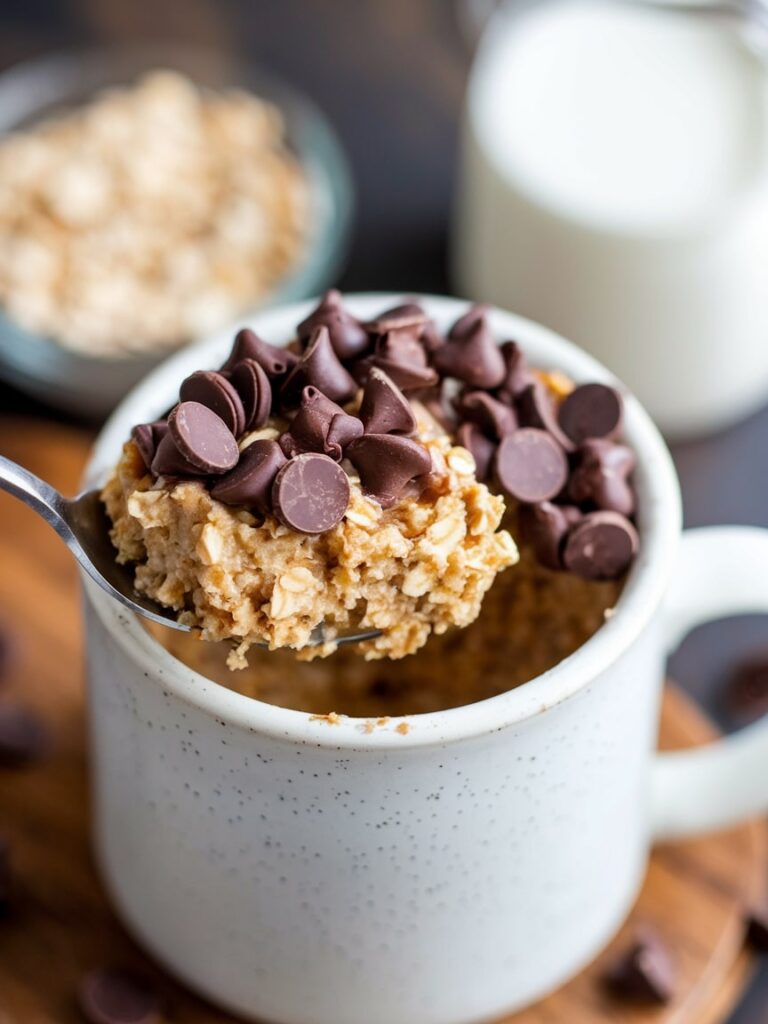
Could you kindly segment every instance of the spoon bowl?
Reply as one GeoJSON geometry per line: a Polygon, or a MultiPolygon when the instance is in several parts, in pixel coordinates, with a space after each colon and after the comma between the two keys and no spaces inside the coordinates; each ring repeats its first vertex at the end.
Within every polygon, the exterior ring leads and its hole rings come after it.
{"type": "MultiPolygon", "coordinates": [[[[177,621],[177,612],[158,603],[136,589],[131,566],[119,564],[116,559],[116,551],[109,536],[110,524],[98,490],[88,490],[71,499],[67,499],[51,486],[21,466],[0,455],[0,488],[22,501],[40,515],[61,537],[86,573],[103,589],[128,610],[158,624],[185,632],[195,632],[195,627],[177,621]]],[[[381,634],[377,629],[336,636],[333,640],[340,644],[351,644],[373,639],[381,634]]],[[[327,639],[325,627],[321,622],[312,632],[310,646],[322,645],[327,639]]],[[[262,643],[256,646],[267,647],[262,643]]]]}

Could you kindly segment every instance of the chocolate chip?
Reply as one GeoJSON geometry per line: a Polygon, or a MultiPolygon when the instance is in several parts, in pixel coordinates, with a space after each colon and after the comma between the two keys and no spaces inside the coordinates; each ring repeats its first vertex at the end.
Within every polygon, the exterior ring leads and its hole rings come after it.
{"type": "Polygon", "coordinates": [[[763,907],[752,906],[746,913],[746,937],[748,942],[754,950],[763,953],[768,953],[768,911],[763,907]]]}
{"type": "Polygon", "coordinates": [[[79,989],[79,1004],[85,1019],[91,1024],[156,1024],[160,1019],[161,1003],[156,990],[147,978],[121,968],[101,968],[89,972],[81,981],[79,989]]]}
{"type": "MultiPolygon", "coordinates": [[[[421,342],[416,334],[408,330],[390,330],[377,338],[373,356],[375,360],[379,358],[404,366],[423,369],[428,368],[428,357],[421,342]]],[[[436,383],[437,376],[433,370],[431,383],[436,383]]]]}
{"type": "Polygon", "coordinates": [[[199,403],[214,412],[224,422],[231,433],[236,437],[241,435],[245,427],[246,416],[240,396],[228,379],[213,371],[196,371],[183,381],[180,388],[180,398],[182,402],[199,403]]]}
{"type": "Polygon", "coordinates": [[[430,318],[421,306],[414,302],[407,302],[388,309],[380,314],[373,320],[365,324],[366,329],[371,333],[378,335],[383,334],[391,330],[400,330],[413,327],[422,328],[430,318]]]}
{"type": "Polygon", "coordinates": [[[632,515],[636,501],[634,491],[627,479],[634,469],[636,461],[634,454],[628,447],[605,440],[591,440],[584,443],[578,450],[576,461],[569,483],[568,492],[571,499],[578,504],[590,504],[599,509],[614,511],[626,516],[632,515]]]}
{"type": "Polygon", "coordinates": [[[370,364],[383,370],[401,390],[410,391],[435,385],[439,379],[437,372],[428,365],[428,357],[423,345],[417,336],[406,330],[391,330],[377,338],[374,354],[370,358],[370,364]]]}
{"type": "Polygon", "coordinates": [[[504,381],[506,373],[504,358],[495,341],[484,311],[477,312],[477,307],[455,324],[449,335],[448,343],[437,349],[433,356],[434,366],[442,375],[457,378],[473,388],[496,388],[504,381]]]}
{"type": "Polygon", "coordinates": [[[548,500],[558,495],[566,484],[568,476],[568,462],[563,450],[545,430],[526,427],[504,437],[498,447],[495,459],[495,473],[501,488],[509,495],[524,503],[536,503],[548,500]]]}
{"type": "Polygon", "coordinates": [[[565,451],[570,452],[574,451],[576,446],[560,427],[558,420],[555,401],[550,391],[542,381],[535,380],[521,391],[517,397],[516,405],[521,425],[535,427],[546,431],[553,436],[565,451]]]}
{"type": "Polygon", "coordinates": [[[562,402],[559,409],[559,423],[564,432],[577,444],[593,438],[608,438],[616,434],[620,429],[623,415],[623,404],[621,396],[616,389],[600,383],[588,383],[575,388],[562,402]]]}
{"type": "Polygon", "coordinates": [[[471,306],[467,312],[457,319],[449,331],[448,340],[465,338],[473,331],[480,322],[486,320],[490,307],[484,303],[476,303],[471,306]]]}
{"type": "Polygon", "coordinates": [[[29,708],[9,699],[0,702],[0,768],[16,769],[25,767],[38,761],[48,754],[51,746],[50,736],[41,718],[29,708]]]}
{"type": "Polygon", "coordinates": [[[476,478],[481,481],[487,481],[491,475],[492,465],[497,445],[487,437],[476,423],[464,422],[459,427],[456,433],[457,444],[468,450],[473,457],[476,467],[476,478]]]}
{"type": "Polygon", "coordinates": [[[425,447],[412,439],[397,435],[367,434],[350,444],[346,454],[359,473],[363,490],[375,499],[385,508],[392,506],[407,494],[420,493],[432,466],[431,456],[425,447]]]}
{"type": "Polygon", "coordinates": [[[168,420],[170,430],[169,434],[182,458],[199,472],[209,475],[222,474],[237,465],[239,455],[238,445],[232,433],[221,418],[205,405],[194,401],[184,401],[173,409],[168,420]]]}
{"type": "Polygon", "coordinates": [[[222,367],[220,372],[231,372],[238,363],[246,359],[254,360],[264,371],[270,380],[280,379],[292,369],[298,361],[297,355],[287,349],[271,345],[261,339],[251,329],[245,328],[238,332],[230,355],[222,367]]]}
{"type": "Polygon", "coordinates": [[[629,1000],[659,1005],[664,1005],[670,1002],[676,991],[676,973],[670,956],[665,946],[654,932],[644,927],[638,933],[631,947],[607,968],[603,977],[604,983],[614,996],[629,1000]]]}
{"type": "Polygon", "coordinates": [[[502,401],[511,403],[527,387],[533,382],[533,377],[527,367],[525,357],[519,345],[513,341],[508,341],[502,344],[501,349],[505,364],[505,376],[499,388],[499,396],[502,401]]]}
{"type": "Polygon", "coordinates": [[[263,515],[270,514],[272,485],[278,472],[285,464],[287,460],[279,444],[273,439],[258,439],[245,448],[236,467],[218,479],[211,492],[213,498],[229,505],[243,505],[257,509],[263,515]]]}
{"type": "MultiPolygon", "coordinates": [[[[321,326],[328,330],[330,343],[337,357],[341,360],[347,360],[360,355],[368,348],[369,342],[368,334],[362,324],[344,309],[340,293],[334,289],[326,291],[317,307],[297,328],[298,337],[302,341],[312,338],[317,328],[321,326]]],[[[308,383],[317,383],[315,380],[308,383]]],[[[336,400],[333,395],[328,395],[336,400]]]]}
{"type": "Polygon", "coordinates": [[[164,476],[185,478],[206,476],[206,472],[198,468],[181,455],[169,431],[162,439],[159,444],[151,465],[151,472],[157,476],[164,476]]]}
{"type": "Polygon", "coordinates": [[[362,423],[359,418],[346,413],[342,411],[333,417],[327,436],[327,443],[332,449],[339,448],[344,452],[350,443],[358,437],[362,436],[364,429],[362,423]]]}
{"type": "Polygon", "coordinates": [[[488,437],[498,440],[505,436],[514,432],[518,426],[518,420],[514,410],[509,406],[502,403],[484,391],[468,391],[460,394],[456,401],[456,408],[461,418],[476,423],[488,437]]]}
{"type": "Polygon", "coordinates": [[[255,359],[243,359],[231,370],[231,383],[240,398],[244,412],[244,423],[243,432],[258,429],[266,423],[270,415],[272,402],[272,390],[267,373],[255,359]]]}
{"type": "Polygon", "coordinates": [[[168,424],[165,420],[135,426],[131,432],[131,436],[147,468],[150,469],[157,449],[164,436],[168,433],[168,424]]]}
{"type": "Polygon", "coordinates": [[[410,435],[416,431],[416,419],[410,404],[401,391],[387,375],[377,367],[373,367],[370,372],[363,396],[359,412],[359,417],[363,424],[366,433],[377,434],[392,433],[410,435]]]}
{"type": "Polygon", "coordinates": [[[768,651],[748,658],[734,668],[726,690],[726,702],[729,713],[739,721],[745,723],[752,722],[768,712],[768,651]]]}
{"type": "Polygon", "coordinates": [[[300,408],[291,423],[288,431],[280,437],[280,446],[288,458],[306,452],[317,452],[325,454],[339,462],[347,445],[363,433],[363,425],[359,419],[346,413],[340,406],[333,402],[314,387],[303,388],[300,408]]]}
{"type": "Polygon", "coordinates": [[[610,511],[598,511],[587,514],[568,534],[563,553],[563,561],[566,568],[583,578],[595,580],[617,578],[627,569],[638,549],[639,539],[636,530],[630,521],[618,513],[610,511]]]}
{"type": "Polygon", "coordinates": [[[292,459],[279,471],[273,485],[272,498],[275,515],[288,527],[302,533],[317,534],[329,530],[341,521],[349,504],[350,488],[348,477],[338,464],[324,454],[307,453],[299,455],[292,459]]]}
{"type": "Polygon", "coordinates": [[[410,400],[419,402],[429,414],[443,429],[447,434],[454,434],[457,428],[457,419],[453,410],[447,401],[441,385],[413,391],[409,396],[410,400]]]}
{"type": "Polygon", "coordinates": [[[333,401],[343,403],[353,397],[357,390],[355,382],[336,355],[331,344],[329,332],[326,326],[320,326],[315,329],[301,358],[284,383],[280,393],[282,401],[288,407],[298,404],[303,388],[308,385],[313,386],[333,401]]]}
{"type": "Polygon", "coordinates": [[[439,378],[435,370],[427,366],[422,367],[411,364],[400,363],[379,356],[375,356],[361,362],[367,364],[361,383],[366,381],[371,367],[375,366],[385,372],[403,392],[411,392],[432,386],[439,378]]]}
{"type": "Polygon", "coordinates": [[[563,567],[562,555],[565,538],[569,530],[581,517],[581,512],[573,506],[562,506],[547,501],[534,505],[524,505],[519,508],[518,521],[521,539],[531,546],[538,561],[547,568],[560,571],[563,567]]]}
{"type": "Polygon", "coordinates": [[[10,848],[7,841],[4,837],[0,836],[0,915],[4,915],[8,910],[10,906],[12,893],[12,874],[11,867],[10,848]]]}
{"type": "Polygon", "coordinates": [[[422,328],[420,334],[420,342],[427,353],[431,356],[440,348],[446,344],[446,339],[438,330],[434,321],[430,319],[422,328]]]}

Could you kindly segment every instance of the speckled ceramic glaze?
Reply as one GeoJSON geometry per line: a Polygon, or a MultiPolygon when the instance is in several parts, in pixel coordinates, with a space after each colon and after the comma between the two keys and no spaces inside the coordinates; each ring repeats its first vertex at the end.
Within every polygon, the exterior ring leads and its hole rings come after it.
{"type": "MultiPolygon", "coordinates": [[[[698,753],[654,756],[665,655],[694,623],[730,612],[768,610],[768,533],[723,527],[685,535],[681,548],[679,492],[668,452],[643,410],[628,397],[625,433],[637,452],[642,551],[614,616],[587,644],[553,671],[507,694],[471,706],[394,721],[368,735],[354,718],[335,724],[245,698],[202,678],[172,658],[111,600],[86,581],[86,610],[97,850],[106,880],[125,922],[158,959],[197,990],[243,1016],[296,1024],[466,1024],[521,1007],[557,986],[588,962],[613,934],[636,897],[652,838],[723,825],[768,805],[768,736],[761,726],[698,753]]],[[[193,369],[218,363],[227,354],[230,333],[175,357],[132,393],[105,428],[89,472],[91,483],[104,475],[133,423],[154,418],[172,403],[180,380],[193,369]]],[[[571,344],[528,322],[495,310],[491,316],[500,339],[516,337],[535,365],[560,368],[577,380],[612,378],[571,344]]],[[[265,313],[252,325],[267,339],[287,341],[309,307],[304,305],[265,313]]],[[[398,300],[390,295],[350,299],[351,310],[366,318],[398,300]]],[[[445,326],[466,306],[451,299],[430,299],[426,308],[445,326]]]]}

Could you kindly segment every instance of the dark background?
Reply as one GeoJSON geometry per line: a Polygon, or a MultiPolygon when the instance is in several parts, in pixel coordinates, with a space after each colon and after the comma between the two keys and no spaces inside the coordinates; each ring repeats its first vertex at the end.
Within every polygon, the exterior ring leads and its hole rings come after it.
{"type": "MultiPolygon", "coordinates": [[[[456,18],[456,5],[448,0],[153,0],[0,0],[0,68],[53,49],[115,41],[176,40],[226,48],[283,76],[314,98],[331,119],[350,158],[357,194],[356,222],[346,271],[338,283],[345,290],[395,290],[417,292],[451,292],[446,256],[458,121],[464,82],[472,53],[456,18]]],[[[713,438],[672,446],[682,483],[688,527],[725,522],[768,526],[768,408],[737,427],[713,438]]],[[[672,672],[727,729],[735,725],[724,698],[730,670],[744,653],[768,649],[764,622],[754,616],[701,628],[672,660],[672,672]]],[[[763,970],[731,1024],[768,1023],[768,969],[763,970]]],[[[58,415],[0,384],[0,411],[54,417],[58,415]]]]}

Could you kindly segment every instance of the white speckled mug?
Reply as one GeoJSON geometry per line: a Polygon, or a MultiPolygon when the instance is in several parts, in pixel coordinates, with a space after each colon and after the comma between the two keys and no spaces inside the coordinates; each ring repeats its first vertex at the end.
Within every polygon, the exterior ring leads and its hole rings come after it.
{"type": "MultiPolygon", "coordinates": [[[[582,648],[547,674],[503,695],[473,705],[409,718],[407,734],[397,732],[398,720],[368,735],[353,718],[336,725],[250,699],[216,685],[175,660],[111,599],[85,581],[96,843],[103,873],[124,920],[146,947],[190,986],[245,1017],[299,1024],[465,1024],[521,1007],[550,991],[584,966],[616,932],[637,894],[653,839],[722,826],[768,807],[768,732],[764,724],[694,753],[655,755],[665,655],[693,625],[716,616],[768,609],[768,531],[721,527],[681,535],[680,496],[669,454],[645,412],[629,397],[625,434],[639,456],[637,481],[642,549],[614,615],[582,648]]],[[[91,482],[105,474],[134,422],[154,418],[172,403],[180,380],[192,369],[224,359],[229,334],[178,354],[129,396],[102,433],[89,474],[91,482]]],[[[593,359],[547,330],[496,310],[491,317],[499,336],[517,338],[535,366],[560,368],[577,380],[612,378],[593,359]]],[[[270,341],[286,340],[309,307],[302,305],[261,314],[253,326],[270,341]]],[[[365,318],[397,300],[389,295],[350,298],[350,309],[365,318]]],[[[466,307],[451,299],[429,299],[426,308],[445,325],[466,307]]]]}

